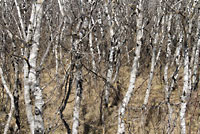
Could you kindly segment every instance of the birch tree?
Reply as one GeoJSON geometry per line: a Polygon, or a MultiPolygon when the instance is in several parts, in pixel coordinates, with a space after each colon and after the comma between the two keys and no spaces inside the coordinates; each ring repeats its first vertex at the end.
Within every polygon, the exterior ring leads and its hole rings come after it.
{"type": "MultiPolygon", "coordinates": [[[[80,120],[79,118],[81,101],[82,97],[83,88],[82,68],[82,62],[81,64],[82,57],[80,53],[81,53],[81,45],[84,45],[82,44],[81,43],[82,39],[84,34],[85,34],[83,28],[86,28],[87,26],[85,22],[84,24],[85,19],[84,17],[84,19],[80,19],[79,18],[78,23],[75,28],[74,34],[78,35],[78,38],[72,38],[72,44],[73,56],[75,64],[76,74],[75,78],[76,84],[75,103],[74,103],[73,120],[72,130],[72,134],[78,134],[78,129],[80,120]]],[[[83,13],[84,12],[84,8],[83,6],[84,2],[82,0],[80,3],[80,8],[81,12],[79,13],[83,13]]]]}
{"type": "MultiPolygon", "coordinates": [[[[198,17],[198,21],[197,32],[197,44],[195,44],[196,48],[195,52],[193,58],[194,56],[194,61],[193,72],[191,80],[192,78],[192,90],[196,90],[198,84],[198,80],[197,75],[198,71],[197,67],[198,68],[199,59],[199,55],[200,43],[200,17],[198,17]]],[[[199,9],[198,12],[199,14],[199,9]]]]}
{"type": "Polygon", "coordinates": [[[126,109],[132,95],[135,85],[136,77],[138,66],[138,61],[140,57],[140,52],[142,44],[143,32],[143,0],[139,0],[139,3],[136,10],[137,16],[137,33],[136,46],[135,55],[132,68],[130,79],[128,90],[125,95],[119,108],[118,115],[118,134],[122,134],[125,133],[125,124],[124,120],[125,110],[126,109]]]}
{"type": "Polygon", "coordinates": [[[1,79],[5,89],[6,89],[6,91],[9,96],[11,100],[11,106],[10,113],[9,113],[7,122],[4,129],[4,134],[7,134],[9,127],[10,121],[11,123],[12,116],[14,109],[14,98],[7,85],[3,75],[3,71],[1,67],[0,70],[1,79]]]}
{"type": "Polygon", "coordinates": [[[157,53],[157,56],[156,54],[156,50],[157,46],[156,46],[158,42],[159,34],[159,26],[161,19],[161,13],[162,11],[161,6],[162,0],[161,0],[159,4],[159,6],[157,12],[157,18],[155,15],[154,20],[155,20],[154,24],[155,32],[154,36],[155,34],[153,45],[152,52],[151,67],[150,71],[149,80],[147,88],[145,97],[143,105],[147,105],[149,96],[150,96],[150,94],[152,83],[154,73],[154,69],[158,60],[158,59],[160,55],[161,47],[159,47],[159,49],[157,53]]]}
{"type": "MultiPolygon", "coordinates": [[[[24,61],[24,95],[26,107],[26,110],[28,121],[30,125],[31,132],[32,134],[37,133],[44,133],[44,129],[42,113],[43,100],[42,95],[42,90],[40,87],[39,70],[37,70],[37,60],[39,48],[40,31],[41,27],[41,23],[43,12],[43,0],[39,0],[32,3],[32,10],[30,19],[30,23],[28,27],[28,31],[25,40],[27,44],[23,44],[25,45],[24,56],[25,60],[24,61]],[[30,96],[30,92],[34,93],[35,99],[35,117],[33,117],[32,110],[32,108],[30,96]],[[31,45],[30,56],[28,53],[28,49],[26,45],[31,45]]],[[[18,16],[20,16],[20,11],[18,11],[18,16]]],[[[21,27],[23,27],[24,23],[21,23],[21,27]]]]}
{"type": "MultiPolygon", "coordinates": [[[[184,72],[183,87],[181,99],[181,103],[180,116],[180,122],[181,130],[181,134],[186,134],[186,123],[185,116],[187,105],[187,104],[189,97],[190,93],[189,82],[189,52],[188,45],[186,41],[186,40],[185,38],[183,44],[184,42],[184,72]]],[[[183,26],[187,25],[184,23],[185,20],[183,20],[183,25],[183,26]]],[[[186,32],[186,30],[183,31],[186,32]]],[[[186,33],[185,34],[186,36],[186,33]]]]}
{"type": "Polygon", "coordinates": [[[4,77],[3,70],[1,66],[0,68],[0,74],[2,83],[5,89],[7,94],[8,94],[11,101],[11,105],[9,115],[8,113],[8,117],[4,130],[4,134],[7,134],[8,132],[9,126],[11,122],[12,116],[14,109],[14,98],[10,90],[4,77]]]}
{"type": "Polygon", "coordinates": [[[169,101],[170,101],[169,99],[170,95],[170,91],[168,79],[168,69],[170,61],[171,53],[172,38],[170,32],[171,28],[172,14],[170,13],[167,20],[168,23],[167,28],[168,39],[167,43],[166,58],[166,63],[164,71],[164,75],[165,87],[165,91],[166,99],[169,111],[169,115],[168,119],[169,123],[168,124],[167,133],[169,133],[171,128],[172,113],[172,109],[169,101]]]}
{"type": "MultiPolygon", "coordinates": [[[[108,83],[110,83],[112,79],[113,71],[113,61],[115,48],[114,43],[114,37],[113,39],[114,34],[114,30],[113,26],[114,26],[113,22],[114,24],[113,19],[113,13],[112,15],[113,9],[112,8],[113,4],[112,1],[109,1],[105,2],[105,11],[107,15],[107,17],[109,28],[109,36],[108,45],[109,43],[111,47],[109,51],[110,51],[109,53],[109,57],[108,59],[109,63],[108,67],[107,78],[108,83]],[[111,9],[112,11],[109,12],[109,8],[108,7],[110,2],[111,6],[111,9]]],[[[109,84],[106,84],[105,95],[105,105],[107,108],[109,101],[109,84]]]]}
{"type": "Polygon", "coordinates": [[[198,91],[199,73],[198,69],[199,65],[199,51],[200,47],[199,34],[200,20],[198,8],[199,5],[197,0],[164,1],[154,0],[147,1],[141,0],[134,1],[126,0],[122,1],[118,0],[108,0],[104,1],[90,0],[73,1],[67,0],[52,0],[48,1],[40,0],[33,1],[17,0],[0,0],[0,65],[0,99],[1,103],[0,112],[0,133],[29,133],[33,134],[38,133],[71,133],[75,134],[80,133],[138,133],[142,129],[148,133],[175,133],[181,131],[181,133],[197,133],[198,125],[198,91]],[[182,89],[182,95],[179,89],[182,89]]]}

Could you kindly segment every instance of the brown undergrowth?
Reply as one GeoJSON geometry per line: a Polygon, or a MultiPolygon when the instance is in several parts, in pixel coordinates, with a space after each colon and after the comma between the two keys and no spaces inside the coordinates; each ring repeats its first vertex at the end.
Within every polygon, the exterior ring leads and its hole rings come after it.
{"type": "MultiPolygon", "coordinates": [[[[118,114],[118,110],[121,100],[126,92],[129,84],[130,71],[130,67],[122,67],[119,74],[118,80],[112,86],[116,89],[111,88],[110,102],[104,123],[105,125],[105,130],[101,123],[100,118],[101,106],[101,102],[104,86],[104,82],[101,77],[96,77],[93,75],[88,75],[88,71],[84,70],[83,93],[80,116],[80,121],[79,134],[100,134],[104,133],[109,134],[113,134],[117,132],[118,114]],[[115,89],[120,90],[120,95],[118,97],[115,89]]],[[[144,111],[142,107],[147,86],[148,78],[148,72],[139,74],[136,82],[136,86],[125,115],[124,119],[126,123],[126,133],[129,134],[135,133],[142,134],[158,134],[165,133],[167,129],[168,119],[168,108],[165,99],[164,82],[163,84],[162,76],[158,76],[160,69],[156,70],[152,85],[152,88],[147,109],[144,111]],[[142,127],[141,119],[142,115],[145,115],[145,122],[142,127]]],[[[64,87],[62,86],[63,79],[60,75],[59,79],[54,76],[55,72],[51,70],[42,73],[41,78],[42,87],[44,87],[44,99],[45,103],[44,108],[44,120],[46,133],[57,134],[62,134],[67,132],[61,120],[59,114],[59,108],[64,95],[64,87]]],[[[199,116],[200,112],[199,107],[200,95],[199,91],[194,91],[191,96],[191,100],[189,101],[186,113],[186,119],[187,131],[192,134],[196,134],[199,130],[200,121],[199,116]]],[[[179,120],[180,98],[182,91],[183,82],[182,77],[182,72],[180,72],[179,78],[176,87],[172,92],[170,101],[173,109],[172,121],[173,125],[172,129],[174,134],[180,134],[179,120]]],[[[0,133],[2,133],[9,110],[10,100],[6,96],[2,88],[0,99],[2,100],[0,111],[0,133]]],[[[73,115],[73,111],[75,91],[74,85],[71,94],[63,114],[64,114],[64,118],[72,129],[73,115]]],[[[23,89],[20,93],[20,115],[21,127],[20,134],[24,134],[29,133],[29,129],[25,112],[25,107],[23,98],[23,89]]],[[[14,128],[15,120],[13,116],[10,128],[11,132],[14,128]]],[[[172,72],[173,68],[169,71],[172,72]]]]}

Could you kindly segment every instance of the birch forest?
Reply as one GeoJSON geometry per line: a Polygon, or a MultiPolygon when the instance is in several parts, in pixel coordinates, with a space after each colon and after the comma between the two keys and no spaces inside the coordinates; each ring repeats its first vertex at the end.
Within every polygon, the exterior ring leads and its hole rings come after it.
{"type": "Polygon", "coordinates": [[[200,0],[194,0],[0,0],[0,134],[200,134],[200,93],[199,89],[200,69],[200,0]]]}

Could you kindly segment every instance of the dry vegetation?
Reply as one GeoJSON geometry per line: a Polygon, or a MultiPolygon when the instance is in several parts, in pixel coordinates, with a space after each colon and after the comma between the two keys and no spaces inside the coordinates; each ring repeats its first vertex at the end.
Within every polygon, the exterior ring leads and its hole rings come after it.
{"type": "MultiPolygon", "coordinates": [[[[199,68],[198,50],[200,39],[198,31],[200,31],[200,9],[198,4],[194,5],[193,0],[173,1],[168,0],[160,2],[159,0],[134,1],[106,0],[92,1],[95,3],[89,3],[89,0],[84,3],[79,3],[79,1],[66,1],[60,5],[57,0],[43,2],[44,10],[41,19],[40,36],[33,34],[31,38],[35,37],[40,37],[38,43],[31,40],[26,42],[27,38],[21,37],[23,26],[20,22],[20,18],[17,12],[17,4],[13,1],[8,2],[8,7],[4,6],[2,1],[0,12],[0,18],[4,19],[0,24],[0,65],[3,69],[4,76],[11,92],[14,92],[14,85],[18,85],[19,94],[20,129],[18,134],[26,134],[30,133],[30,127],[28,122],[24,96],[25,92],[30,90],[34,87],[34,94],[36,91],[36,84],[31,81],[30,73],[31,67],[27,66],[28,76],[28,80],[25,80],[23,75],[24,67],[31,61],[30,54],[35,42],[38,50],[35,72],[39,72],[39,75],[35,74],[37,86],[43,88],[42,92],[44,103],[42,116],[44,120],[44,124],[45,134],[63,134],[67,132],[65,126],[60,117],[60,109],[63,104],[69,89],[69,78],[73,80],[72,90],[63,113],[63,118],[69,125],[72,130],[74,106],[76,96],[76,92],[79,88],[76,84],[78,78],[77,74],[82,71],[80,83],[83,88],[80,110],[80,124],[78,130],[79,134],[116,134],[118,127],[118,118],[121,116],[125,122],[126,134],[163,134],[167,133],[169,122],[169,117],[168,100],[166,100],[166,94],[165,86],[167,82],[164,79],[164,69],[166,64],[169,63],[168,78],[169,86],[172,80],[172,76],[180,62],[181,68],[178,72],[179,76],[175,81],[176,83],[170,96],[170,103],[173,110],[171,125],[172,134],[181,134],[180,122],[181,96],[188,97],[183,93],[184,79],[184,62],[186,55],[186,48],[188,48],[189,54],[188,71],[192,72],[188,79],[191,80],[193,75],[199,76],[199,70],[195,75],[195,62],[199,68]],[[132,63],[137,55],[138,41],[142,45],[139,57],[137,77],[135,87],[130,100],[126,109],[125,116],[118,115],[120,106],[129,86],[129,81],[132,70],[132,63]],[[161,52],[155,67],[150,96],[147,106],[143,106],[149,78],[154,47],[156,48],[155,55],[161,52]],[[15,70],[14,63],[19,64],[19,83],[15,83],[15,70]],[[105,92],[108,87],[110,94],[108,108],[105,99],[106,97],[105,92]],[[44,64],[39,67],[41,60],[49,46],[49,50],[47,56],[44,60],[44,64]],[[110,81],[108,74],[109,69],[113,70],[110,81]],[[140,2],[143,7],[140,12],[137,8],[140,2]],[[25,90],[24,82],[28,83],[28,90],[25,90]],[[171,66],[171,62],[177,61],[178,55],[180,60],[171,66]],[[116,73],[117,79],[113,82],[111,81],[116,73]],[[141,27],[138,27],[138,20],[141,20],[141,27]],[[197,59],[197,62],[191,61],[192,57],[197,59]],[[56,65],[58,65],[58,73],[56,76],[56,65]],[[65,10],[62,15],[62,5],[65,10]],[[198,18],[199,24],[194,20],[198,18]],[[65,76],[70,76],[66,81],[65,76]],[[119,66],[119,73],[116,72],[119,66]],[[142,37],[138,39],[140,33],[142,37]],[[167,49],[171,49],[169,54],[167,49]],[[104,10],[108,7],[108,11],[104,10]],[[178,50],[179,54],[175,54],[178,50]],[[91,64],[95,61],[95,65],[91,64]],[[169,19],[171,14],[172,19],[169,19]],[[104,121],[101,119],[105,117],[104,121]]],[[[186,120],[186,128],[188,134],[195,134],[200,133],[200,92],[198,88],[191,93],[187,101],[186,120]]],[[[3,133],[10,109],[10,99],[6,92],[3,85],[0,80],[0,134],[3,133]]],[[[19,0],[19,6],[23,21],[26,28],[32,25],[28,20],[32,14],[31,8],[34,2],[30,1],[23,3],[19,0]]],[[[14,113],[9,127],[9,134],[14,133],[16,125],[14,113]]],[[[33,115],[37,115],[34,108],[35,97],[31,91],[31,105],[33,115]]],[[[33,30],[29,29],[24,31],[25,35],[33,30]]],[[[36,5],[43,3],[39,0],[36,5]]],[[[194,83],[199,82],[197,77],[194,83]]],[[[43,121],[40,126],[43,130],[43,121]]]]}
{"type": "MultiPolygon", "coordinates": [[[[165,133],[168,119],[167,106],[164,99],[165,93],[162,81],[162,76],[159,76],[159,69],[157,69],[153,80],[152,87],[152,91],[150,95],[150,99],[147,108],[145,112],[142,110],[142,106],[147,85],[148,77],[148,71],[145,71],[138,76],[134,93],[127,109],[125,118],[126,126],[126,133],[151,134],[159,133],[157,134],[165,133]],[[142,115],[145,115],[145,126],[141,128],[141,119],[142,115]]],[[[85,134],[102,134],[104,130],[100,122],[100,110],[101,96],[103,89],[104,84],[101,78],[94,80],[94,76],[87,75],[88,73],[85,69],[84,74],[85,75],[83,97],[81,107],[80,121],[80,125],[79,132],[85,134]]],[[[41,77],[42,85],[48,86],[44,90],[44,98],[45,102],[44,111],[44,119],[46,130],[53,134],[61,134],[66,132],[66,129],[62,123],[60,119],[58,110],[62,101],[64,93],[64,89],[55,88],[57,85],[53,75],[54,73],[53,68],[49,71],[45,71],[41,77]],[[53,81],[47,85],[46,85],[49,81],[53,81]]],[[[200,108],[199,102],[200,100],[200,96],[198,92],[194,91],[191,96],[191,100],[189,102],[186,114],[187,121],[187,131],[192,134],[196,134],[199,128],[200,118],[199,120],[200,108]]],[[[181,70],[179,81],[176,86],[171,96],[171,103],[174,111],[173,115],[174,129],[175,134],[180,134],[179,120],[180,100],[181,92],[183,85],[182,76],[182,72],[181,70]]],[[[110,104],[108,111],[108,115],[105,121],[106,128],[107,130],[107,134],[112,134],[117,132],[117,128],[118,112],[119,102],[116,104],[110,104]]],[[[127,90],[129,82],[130,70],[129,66],[125,66],[121,68],[118,80],[120,82],[113,85],[116,89],[118,87],[123,95],[127,90]]],[[[9,101],[4,92],[3,88],[1,88],[1,97],[0,122],[0,126],[1,134],[4,127],[7,116],[9,104],[9,101]],[[4,104],[8,103],[7,105],[4,104]]],[[[23,89],[20,92],[20,118],[21,128],[20,133],[23,134],[29,133],[29,128],[26,117],[23,96],[23,89]]],[[[64,117],[68,124],[69,123],[71,128],[73,115],[74,97],[75,91],[73,87],[68,103],[64,111],[64,117]]],[[[116,94],[114,90],[112,90],[110,99],[112,103],[116,97],[116,94]]],[[[10,130],[14,129],[15,121],[13,116],[12,122],[10,126],[10,130]]],[[[171,68],[171,73],[173,70],[171,68]]]]}

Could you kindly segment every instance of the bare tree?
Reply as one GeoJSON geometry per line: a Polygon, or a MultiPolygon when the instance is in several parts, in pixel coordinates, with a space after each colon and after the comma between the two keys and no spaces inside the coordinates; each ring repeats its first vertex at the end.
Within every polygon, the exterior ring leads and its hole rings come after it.
{"type": "Polygon", "coordinates": [[[0,72],[1,80],[5,89],[11,100],[11,106],[10,111],[8,115],[8,119],[5,126],[4,130],[4,134],[7,134],[8,132],[9,126],[11,122],[12,116],[14,109],[14,98],[10,90],[7,85],[6,80],[5,80],[2,67],[0,67],[0,72]]]}
{"type": "Polygon", "coordinates": [[[140,57],[140,52],[142,44],[143,32],[143,1],[141,0],[139,0],[139,2],[138,6],[136,10],[137,14],[137,35],[136,44],[135,55],[132,68],[128,90],[125,95],[119,108],[118,115],[118,134],[122,134],[125,133],[125,125],[124,118],[123,120],[125,114],[125,110],[128,104],[134,89],[135,85],[136,77],[138,66],[138,61],[140,57]]]}

